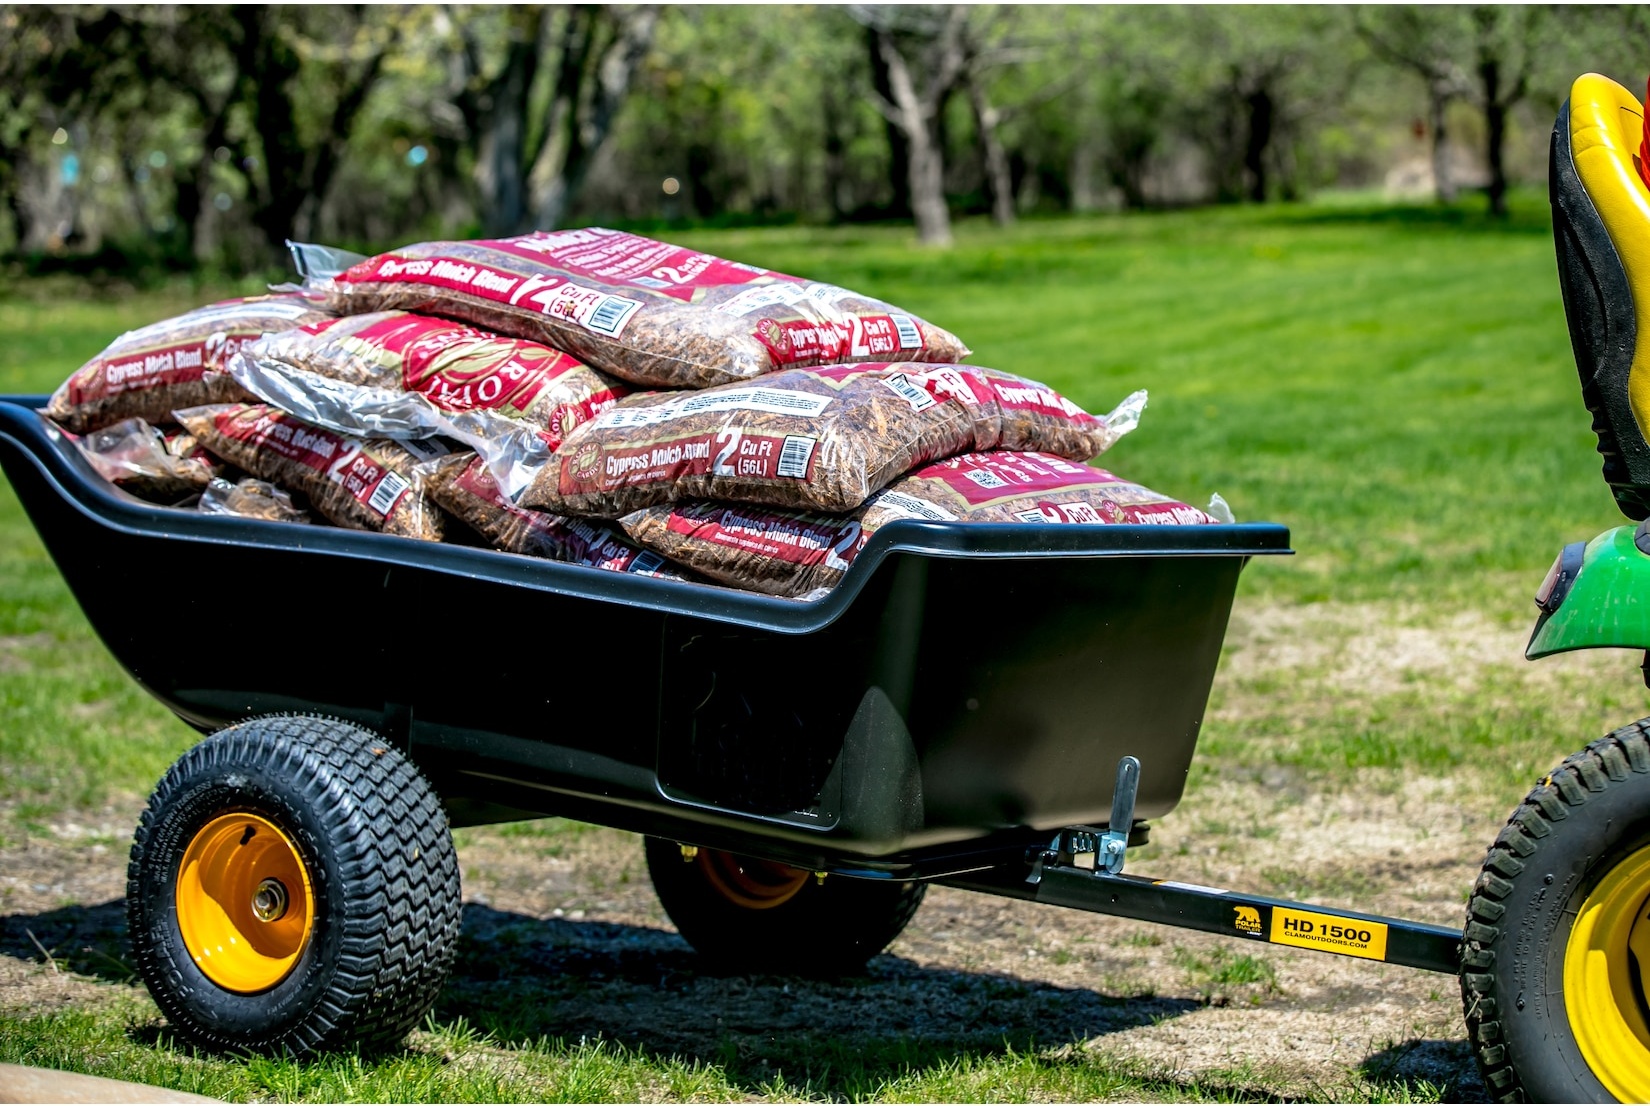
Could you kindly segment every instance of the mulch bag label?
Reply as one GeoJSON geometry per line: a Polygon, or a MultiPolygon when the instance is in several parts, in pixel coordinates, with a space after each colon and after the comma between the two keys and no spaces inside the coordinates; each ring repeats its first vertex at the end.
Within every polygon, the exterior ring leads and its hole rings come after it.
{"type": "Polygon", "coordinates": [[[570,518],[515,507],[502,493],[483,459],[475,454],[455,453],[424,469],[426,486],[434,501],[475,530],[494,547],[511,552],[554,559],[609,570],[676,579],[688,578],[656,553],[635,547],[612,524],[586,519],[570,518]]]}
{"type": "Polygon", "coordinates": [[[260,478],[303,493],[321,514],[339,526],[388,532],[429,540],[441,540],[440,515],[426,499],[416,467],[421,459],[394,441],[361,439],[307,424],[287,413],[265,405],[234,404],[202,407],[176,412],[178,419],[210,452],[260,478]]]}
{"type": "Polygon", "coordinates": [[[44,413],[73,432],[86,433],[132,417],[152,423],[170,422],[170,412],[176,408],[254,398],[224,372],[229,359],[244,345],[269,332],[295,328],[330,317],[318,301],[302,293],[285,293],[224,301],[126,333],[70,376],[52,396],[44,413]]]}
{"type": "Polygon", "coordinates": [[[1092,416],[1044,385],[991,369],[953,365],[924,366],[874,363],[789,370],[769,375],[758,385],[730,385],[689,394],[632,396],[574,431],[518,497],[520,504],[569,514],[615,517],[657,503],[699,498],[837,512],[853,510],[872,494],[915,466],[953,454],[994,449],[1041,450],[1079,461],[1097,456],[1137,423],[1146,393],[1136,392],[1107,417],[1092,416]]]}
{"type": "Polygon", "coordinates": [[[543,446],[517,445],[543,456],[555,449],[573,428],[614,404],[628,389],[565,353],[531,341],[506,338],[451,321],[392,310],[329,320],[259,340],[230,362],[230,372],[252,392],[307,421],[355,435],[409,438],[439,434],[501,442],[485,452],[500,452],[506,442],[538,436],[543,446]]]}
{"type": "Polygon", "coordinates": [[[1021,522],[1057,525],[1153,524],[1185,525],[1214,523],[1218,520],[1202,511],[1110,473],[1045,453],[996,451],[961,455],[920,467],[877,494],[850,515],[830,515],[768,507],[699,501],[641,509],[618,520],[631,539],[717,582],[788,597],[802,597],[838,582],[873,533],[897,519],[956,522],[1021,522]]]}
{"type": "Polygon", "coordinates": [[[597,369],[645,386],[698,388],[745,380],[781,367],[874,360],[956,362],[970,351],[949,332],[874,298],[619,231],[589,228],[482,241],[421,243],[371,258],[316,283],[336,312],[357,313],[397,308],[444,316],[565,350],[597,369]]]}

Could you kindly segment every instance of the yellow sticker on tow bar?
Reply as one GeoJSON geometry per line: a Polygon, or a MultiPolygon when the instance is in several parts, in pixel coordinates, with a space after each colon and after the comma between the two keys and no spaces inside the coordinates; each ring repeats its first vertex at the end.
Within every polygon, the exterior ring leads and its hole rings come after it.
{"type": "Polygon", "coordinates": [[[1376,960],[1385,961],[1388,930],[1388,924],[1281,907],[1273,907],[1269,942],[1376,960]]]}

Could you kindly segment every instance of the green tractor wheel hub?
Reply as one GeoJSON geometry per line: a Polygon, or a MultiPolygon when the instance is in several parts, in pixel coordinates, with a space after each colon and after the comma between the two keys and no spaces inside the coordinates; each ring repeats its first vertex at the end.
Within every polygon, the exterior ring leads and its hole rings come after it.
{"type": "Polygon", "coordinates": [[[1637,546],[1635,527],[1623,526],[1602,533],[1586,545],[1580,570],[1555,609],[1543,613],[1526,648],[1526,657],[1532,660],[1570,650],[1617,647],[1650,650],[1650,557],[1637,546]]]}

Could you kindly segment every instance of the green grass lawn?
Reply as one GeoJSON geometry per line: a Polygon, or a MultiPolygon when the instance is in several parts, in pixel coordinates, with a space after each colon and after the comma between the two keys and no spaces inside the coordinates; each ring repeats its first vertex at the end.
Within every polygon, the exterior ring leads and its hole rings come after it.
{"type": "MultiPolygon", "coordinates": [[[[1371,604],[1430,620],[1473,611],[1502,626],[1532,619],[1530,596],[1560,546],[1621,522],[1603,483],[1569,353],[1543,197],[1526,194],[1505,224],[1463,210],[1336,203],[1032,221],[1007,231],[965,222],[950,252],[918,251],[904,229],[768,229],[680,235],[684,244],[873,292],[953,329],[976,349],[973,361],[1044,380],[1098,412],[1140,387],[1152,394],[1144,422],[1100,463],[1199,506],[1219,491],[1242,520],[1287,523],[1298,556],[1259,560],[1245,572],[1239,604],[1371,604]]],[[[49,817],[144,791],[194,736],[143,695],[98,644],[4,482],[0,488],[0,839],[28,837],[49,817]]],[[[173,1051],[162,1036],[128,1032],[152,1013],[121,1009],[0,1020],[0,1059],[120,1073],[234,1098],[405,1099],[736,1097],[749,1091],[712,1066],[677,1064],[602,1047],[541,1042],[507,1075],[484,1066],[431,1063],[429,1051],[375,1063],[345,1057],[312,1065],[204,1060],[173,1051]]],[[[1361,767],[1436,774],[1473,771],[1509,788],[1591,737],[1594,716],[1623,722],[1643,712],[1643,691],[1629,684],[1584,708],[1532,700],[1505,678],[1462,691],[1424,688],[1336,705],[1273,689],[1276,707],[1207,731],[1198,771],[1282,762],[1326,776],[1361,767]]],[[[766,1088],[781,1098],[819,1093],[888,1099],[1243,1097],[1241,1076],[1215,1087],[1169,1082],[1094,1061],[1010,1053],[924,1065],[894,1079],[874,1064],[864,1080],[766,1088]]],[[[57,285],[0,298],[0,392],[47,391],[119,332],[233,290],[174,287],[113,300],[57,285]]],[[[1436,1088],[1369,1086],[1372,1097],[1436,1097],[1436,1088]]],[[[435,1027],[461,1051],[464,1025],[435,1027]]]]}

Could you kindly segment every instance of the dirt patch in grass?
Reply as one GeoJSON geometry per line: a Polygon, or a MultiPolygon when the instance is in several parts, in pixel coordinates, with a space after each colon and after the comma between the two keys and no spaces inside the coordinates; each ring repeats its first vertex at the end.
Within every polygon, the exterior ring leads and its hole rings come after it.
{"type": "Polygon", "coordinates": [[[1533,686],[1545,686],[1578,674],[1616,679],[1637,669],[1637,660],[1622,650],[1590,650],[1547,658],[1535,665],[1522,657],[1536,615],[1509,623],[1469,609],[1440,619],[1436,613],[1411,604],[1239,604],[1232,614],[1221,677],[1240,683],[1275,678],[1307,679],[1367,696],[1407,691],[1419,680],[1443,681],[1465,693],[1479,687],[1487,671],[1516,672],[1533,686]]]}
{"type": "Polygon", "coordinates": [[[21,673],[30,671],[34,666],[27,654],[48,647],[53,641],[52,636],[43,632],[24,635],[0,635],[0,674],[21,673]]]}

